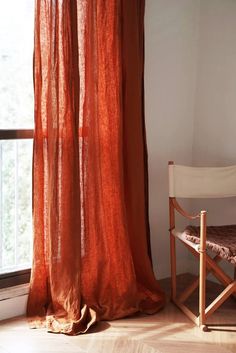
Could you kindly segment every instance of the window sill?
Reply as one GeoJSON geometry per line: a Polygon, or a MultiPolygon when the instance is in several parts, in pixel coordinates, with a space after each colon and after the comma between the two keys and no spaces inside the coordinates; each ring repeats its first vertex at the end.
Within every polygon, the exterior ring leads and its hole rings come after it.
{"type": "Polygon", "coordinates": [[[29,293],[29,283],[25,284],[23,284],[11,287],[0,289],[0,301],[2,301],[18,297],[26,295],[29,293]]]}
{"type": "Polygon", "coordinates": [[[6,288],[10,287],[13,287],[25,284],[27,284],[30,282],[30,278],[31,270],[29,269],[22,269],[24,270],[19,270],[11,272],[5,273],[0,273],[0,290],[8,289],[6,288]]]}

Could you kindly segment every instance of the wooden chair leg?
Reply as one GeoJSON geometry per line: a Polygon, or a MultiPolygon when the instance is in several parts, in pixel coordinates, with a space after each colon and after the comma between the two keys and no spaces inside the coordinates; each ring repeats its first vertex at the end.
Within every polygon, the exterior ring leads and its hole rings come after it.
{"type": "Polygon", "coordinates": [[[206,301],[206,211],[202,211],[201,213],[200,224],[200,250],[199,248],[200,255],[199,286],[199,325],[204,331],[205,327],[206,319],[205,315],[206,301]]]}
{"type": "Polygon", "coordinates": [[[221,304],[225,302],[231,294],[235,291],[236,287],[236,283],[234,280],[232,283],[228,285],[206,309],[205,312],[206,318],[212,314],[213,314],[215,310],[220,307],[221,304]]]}
{"type": "Polygon", "coordinates": [[[171,233],[170,238],[170,245],[171,263],[171,298],[173,302],[176,298],[176,249],[175,238],[171,233]]]}
{"type": "Polygon", "coordinates": [[[176,297],[176,250],[175,237],[172,233],[172,231],[175,227],[175,211],[172,202],[171,198],[169,198],[169,218],[170,230],[169,228],[170,234],[170,243],[171,271],[171,300],[174,301],[175,301],[176,297]]]}

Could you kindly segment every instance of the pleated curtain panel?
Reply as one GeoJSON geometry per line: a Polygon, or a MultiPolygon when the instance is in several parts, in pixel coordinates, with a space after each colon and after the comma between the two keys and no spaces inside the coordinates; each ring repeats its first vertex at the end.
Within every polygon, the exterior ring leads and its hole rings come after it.
{"type": "Polygon", "coordinates": [[[34,87],[35,91],[35,126],[33,168],[33,211],[34,233],[33,261],[27,312],[31,327],[47,327],[48,331],[73,335],[86,332],[91,325],[101,320],[118,319],[138,312],[151,313],[157,312],[164,305],[165,297],[154,276],[149,254],[149,237],[147,199],[147,173],[143,92],[144,48],[144,0],[36,0],[35,11],[34,87]]]}

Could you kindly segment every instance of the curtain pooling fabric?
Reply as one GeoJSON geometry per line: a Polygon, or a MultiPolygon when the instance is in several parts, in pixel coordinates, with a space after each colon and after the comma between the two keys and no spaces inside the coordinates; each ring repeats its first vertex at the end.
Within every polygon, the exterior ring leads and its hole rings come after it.
{"type": "Polygon", "coordinates": [[[150,313],[158,311],[164,304],[164,296],[153,274],[147,247],[148,228],[146,215],[144,126],[143,117],[143,32],[144,0],[127,1],[117,0],[77,0],[43,1],[37,0],[35,16],[35,46],[34,67],[35,89],[35,125],[33,179],[34,252],[31,281],[27,312],[32,327],[47,326],[49,331],[76,334],[84,332],[98,320],[110,320],[127,316],[139,311],[150,313]]]}

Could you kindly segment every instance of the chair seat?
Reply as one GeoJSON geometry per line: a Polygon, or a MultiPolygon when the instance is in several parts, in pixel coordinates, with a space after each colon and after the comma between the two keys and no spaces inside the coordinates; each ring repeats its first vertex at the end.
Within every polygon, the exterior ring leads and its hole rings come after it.
{"type": "MultiPolygon", "coordinates": [[[[207,229],[207,243],[206,241],[207,248],[213,251],[221,257],[225,259],[235,265],[236,265],[236,225],[226,225],[222,226],[208,226],[207,229]]],[[[200,227],[196,226],[192,226],[188,225],[183,233],[187,240],[192,242],[196,244],[200,244],[200,227]]]]}

